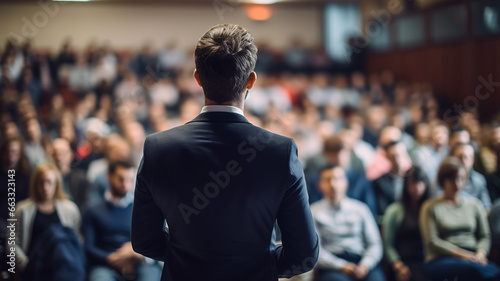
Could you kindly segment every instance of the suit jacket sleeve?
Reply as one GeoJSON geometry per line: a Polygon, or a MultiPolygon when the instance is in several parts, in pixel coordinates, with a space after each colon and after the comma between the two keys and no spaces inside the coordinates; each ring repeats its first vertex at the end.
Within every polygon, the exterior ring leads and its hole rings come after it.
{"type": "Polygon", "coordinates": [[[165,219],[161,211],[154,201],[148,185],[148,178],[147,140],[146,138],[143,157],[139,166],[137,174],[135,192],[134,203],[132,216],[131,237],[131,241],[134,251],[147,257],[158,260],[164,261],[166,252],[167,241],[165,233],[163,229],[165,223],[165,219]]]}
{"type": "Polygon", "coordinates": [[[277,219],[282,235],[282,244],[276,248],[275,254],[277,265],[278,274],[280,278],[287,278],[312,270],[317,264],[319,252],[319,241],[315,229],[308,201],[307,189],[302,166],[298,158],[296,143],[292,140],[289,146],[289,168],[287,172],[287,182],[288,186],[281,203],[278,213],[277,219]]]}

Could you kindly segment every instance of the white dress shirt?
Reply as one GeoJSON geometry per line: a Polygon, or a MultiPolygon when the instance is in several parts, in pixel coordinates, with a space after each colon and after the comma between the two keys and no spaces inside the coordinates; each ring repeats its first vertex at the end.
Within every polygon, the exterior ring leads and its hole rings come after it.
{"type": "Polygon", "coordinates": [[[244,116],[243,111],[239,108],[234,106],[226,105],[207,105],[202,108],[201,113],[210,112],[227,112],[236,113],[241,115],[244,116]]]}

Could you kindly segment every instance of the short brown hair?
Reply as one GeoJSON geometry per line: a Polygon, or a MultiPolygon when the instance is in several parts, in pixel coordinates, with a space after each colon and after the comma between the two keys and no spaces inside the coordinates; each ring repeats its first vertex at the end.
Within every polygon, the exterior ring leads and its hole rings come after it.
{"type": "Polygon", "coordinates": [[[36,167],[31,178],[29,190],[30,197],[36,202],[40,202],[42,199],[38,190],[38,186],[41,178],[44,174],[51,171],[55,173],[56,177],[56,189],[54,199],[66,199],[66,196],[63,190],[62,177],[59,171],[55,165],[51,163],[45,163],[36,167]]]}
{"type": "Polygon", "coordinates": [[[451,156],[444,159],[439,168],[437,176],[438,184],[442,187],[444,186],[444,182],[447,180],[453,180],[457,177],[460,170],[462,169],[466,170],[465,166],[462,163],[459,159],[453,156],[451,156]]]}
{"type": "Polygon", "coordinates": [[[219,103],[238,100],[246,85],[255,66],[257,58],[257,48],[254,43],[253,38],[249,32],[240,26],[233,24],[222,24],[211,27],[199,40],[195,50],[195,63],[197,72],[205,95],[208,99],[219,103]]]}
{"type": "Polygon", "coordinates": [[[323,144],[323,152],[326,153],[337,153],[344,149],[346,147],[345,146],[341,138],[337,136],[331,136],[326,139],[325,140],[323,144]]]}

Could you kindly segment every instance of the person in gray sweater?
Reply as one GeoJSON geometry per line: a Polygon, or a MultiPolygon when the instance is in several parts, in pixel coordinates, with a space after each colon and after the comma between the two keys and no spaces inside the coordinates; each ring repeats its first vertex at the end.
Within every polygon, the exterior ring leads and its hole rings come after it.
{"type": "Polygon", "coordinates": [[[500,280],[500,268],[487,260],[487,256],[491,244],[489,227],[485,210],[483,204],[476,198],[459,196],[466,183],[467,170],[457,157],[448,157],[442,163],[438,171],[438,184],[444,189],[441,197],[433,198],[425,202],[421,210],[419,221],[425,255],[425,261],[424,270],[428,278],[432,280],[480,280],[500,280]]]}

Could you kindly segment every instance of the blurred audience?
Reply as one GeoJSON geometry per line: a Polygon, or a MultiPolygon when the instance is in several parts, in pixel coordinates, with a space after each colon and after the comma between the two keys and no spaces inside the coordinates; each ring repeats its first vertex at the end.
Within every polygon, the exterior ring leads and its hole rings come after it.
{"type": "Polygon", "coordinates": [[[146,263],[144,257],[134,252],[130,242],[130,231],[133,202],[133,193],[135,170],[131,163],[122,161],[109,162],[107,176],[109,187],[101,201],[89,207],[86,211],[81,229],[84,235],[86,252],[90,268],[89,281],[98,281],[121,280],[135,276],[137,281],[150,280],[159,280],[161,273],[161,266],[158,262],[150,260],[146,263]]]}
{"type": "MultiPolygon", "coordinates": [[[[351,72],[329,59],[324,49],[317,46],[309,48],[298,38],[294,38],[289,48],[280,50],[260,41],[259,58],[256,68],[259,78],[255,87],[249,91],[245,106],[245,116],[252,124],[295,139],[299,148],[299,158],[304,164],[310,202],[329,200],[317,188],[325,165],[341,166],[348,184],[345,191],[348,202],[364,203],[374,216],[394,217],[394,237],[415,227],[414,220],[418,210],[414,204],[395,215],[385,209],[392,203],[417,202],[404,197],[405,191],[423,183],[412,176],[412,161],[426,175],[434,194],[438,187],[438,168],[450,153],[460,158],[466,167],[466,180],[459,200],[471,201],[467,197],[480,198],[485,209],[490,209],[493,201],[500,197],[500,115],[493,116],[489,123],[479,111],[463,111],[447,119],[443,113],[448,107],[447,101],[438,99],[429,83],[402,80],[399,74],[386,70],[379,73],[351,72]]],[[[188,56],[190,51],[182,50],[172,41],[157,51],[148,43],[138,51],[116,48],[93,41],[84,49],[74,48],[68,39],[57,52],[34,47],[29,41],[17,46],[10,40],[0,52],[0,173],[6,183],[9,178],[8,170],[16,170],[16,202],[27,198],[31,171],[46,163],[54,163],[62,179],[61,189],[83,212],[86,207],[105,202],[110,189],[108,170],[110,163],[125,161],[137,167],[142,155],[143,143],[146,135],[178,126],[190,121],[200,113],[203,102],[202,90],[192,77],[193,65],[188,56]]],[[[389,268],[400,270],[399,278],[416,277],[411,258],[394,238],[401,262],[396,264],[395,258],[388,259],[389,268]]],[[[1,217],[5,224],[7,217],[8,190],[4,189],[1,217]]],[[[452,212],[440,216],[444,223],[455,220],[452,212]]],[[[499,224],[492,209],[491,228],[499,224]]],[[[413,247],[419,243],[414,241],[406,246],[413,247]]],[[[356,247],[356,255],[365,253],[356,247]]],[[[362,266],[357,274],[366,272],[362,266]]]]}
{"type": "Polygon", "coordinates": [[[462,198],[459,194],[464,188],[467,181],[467,170],[460,160],[454,157],[450,157],[445,159],[439,168],[437,175],[438,184],[443,188],[442,196],[426,201],[422,207],[419,221],[425,254],[425,262],[424,269],[428,278],[435,281],[452,280],[459,278],[467,280],[500,280],[500,268],[487,259],[491,244],[490,231],[485,210],[482,203],[478,199],[470,197],[462,198]]]}
{"type": "Polygon", "coordinates": [[[326,139],[323,146],[323,153],[312,158],[306,163],[305,174],[308,188],[310,203],[314,203],[322,198],[323,194],[317,187],[321,177],[321,170],[327,165],[333,165],[342,167],[346,175],[348,182],[348,188],[346,193],[349,198],[356,199],[365,203],[373,214],[376,215],[376,203],[372,185],[366,178],[364,174],[364,167],[362,162],[359,158],[346,148],[341,138],[336,136],[333,136],[326,139]]]}

